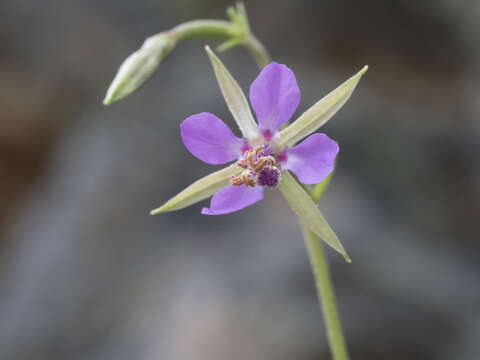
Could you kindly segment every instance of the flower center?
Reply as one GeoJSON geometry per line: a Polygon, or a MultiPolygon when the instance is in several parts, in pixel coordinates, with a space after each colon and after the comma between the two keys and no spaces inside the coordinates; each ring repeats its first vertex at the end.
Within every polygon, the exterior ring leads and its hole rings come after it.
{"type": "Polygon", "coordinates": [[[230,181],[233,186],[238,186],[245,185],[249,187],[262,186],[264,187],[275,188],[278,184],[280,180],[280,171],[277,166],[277,161],[272,147],[264,144],[256,147],[251,150],[246,150],[243,157],[237,163],[237,165],[245,169],[239,176],[232,176],[230,181]]]}

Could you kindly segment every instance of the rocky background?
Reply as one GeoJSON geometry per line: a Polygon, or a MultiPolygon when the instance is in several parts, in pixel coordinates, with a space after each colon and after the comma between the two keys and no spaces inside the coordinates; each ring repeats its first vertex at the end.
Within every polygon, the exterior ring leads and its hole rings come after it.
{"type": "MultiPolygon", "coordinates": [[[[191,114],[208,110],[233,124],[203,49],[204,44],[217,45],[213,40],[182,42],[163,64],[153,80],[129,98],[107,108],[100,103],[120,63],[150,35],[194,18],[223,18],[228,1],[20,0],[0,2],[0,359],[5,360],[117,360],[330,359],[323,324],[303,243],[295,218],[279,193],[268,193],[265,201],[237,214],[220,217],[200,216],[201,203],[179,212],[150,217],[149,212],[190,183],[215,169],[193,158],[181,144],[178,123],[191,114]]],[[[335,177],[320,206],[354,261],[349,265],[329,249],[341,315],[353,360],[402,359],[477,360],[480,346],[480,266],[478,261],[480,200],[480,43],[479,1],[411,0],[361,2],[350,0],[293,2],[270,0],[246,2],[254,32],[265,42],[275,60],[289,65],[296,74],[303,95],[298,114],[368,63],[371,67],[349,102],[323,130],[342,146],[335,177]]],[[[259,71],[242,48],[220,55],[245,90],[259,71]]]]}

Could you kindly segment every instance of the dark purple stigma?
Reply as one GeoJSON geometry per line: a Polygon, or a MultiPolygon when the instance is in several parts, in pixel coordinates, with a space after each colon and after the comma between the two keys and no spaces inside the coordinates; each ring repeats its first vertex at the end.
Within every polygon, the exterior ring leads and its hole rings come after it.
{"type": "Polygon", "coordinates": [[[280,171],[275,167],[268,166],[263,169],[257,174],[257,184],[261,186],[265,186],[270,188],[274,188],[278,185],[280,178],[280,171]]]}

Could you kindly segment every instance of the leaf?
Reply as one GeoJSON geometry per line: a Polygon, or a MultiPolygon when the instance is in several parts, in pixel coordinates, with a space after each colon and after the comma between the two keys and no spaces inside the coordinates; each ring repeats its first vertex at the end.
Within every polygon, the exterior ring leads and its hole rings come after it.
{"type": "Polygon", "coordinates": [[[218,191],[229,184],[230,177],[237,175],[242,172],[243,169],[234,164],[204,177],[196,181],[181,192],[172,198],[160,207],[151,211],[151,216],[159,213],[177,210],[181,209],[207,198],[211,196],[218,191]]]}
{"type": "Polygon", "coordinates": [[[298,141],[314,132],[323,125],[344,105],[351,95],[362,76],[368,70],[368,66],[364,66],[359,72],[320,100],[304,113],[294,122],[289,126],[280,132],[279,146],[281,147],[293,145],[298,141]]]}
{"type": "Polygon", "coordinates": [[[205,49],[210,59],[220,88],[229,109],[237,123],[244,137],[250,140],[255,139],[258,135],[257,125],[253,117],[247,100],[241,88],[221,61],[207,45],[205,49]]]}
{"type": "Polygon", "coordinates": [[[293,177],[287,170],[282,173],[282,179],[278,187],[292,209],[304,224],[321,239],[334,249],[344,256],[344,257],[347,262],[351,262],[344,248],[316,205],[311,198],[298,182],[293,177]]]}

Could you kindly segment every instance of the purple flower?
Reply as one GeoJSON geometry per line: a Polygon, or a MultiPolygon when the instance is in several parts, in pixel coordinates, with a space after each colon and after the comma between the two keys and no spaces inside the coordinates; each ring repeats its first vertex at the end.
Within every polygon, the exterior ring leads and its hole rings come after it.
{"type": "Polygon", "coordinates": [[[233,114],[239,124],[243,124],[242,134],[246,137],[238,138],[222,120],[210,113],[193,114],[180,124],[182,140],[188,150],[199,159],[210,164],[223,164],[233,161],[244,170],[239,175],[231,176],[229,185],[214,194],[211,200],[210,207],[202,209],[202,214],[211,215],[228,214],[242,209],[263,199],[265,187],[274,189],[281,180],[281,174],[288,170],[294,173],[300,182],[307,184],[315,184],[320,182],[330,174],[334,167],[334,162],[339,150],[338,144],[324,134],[312,134],[299,144],[293,147],[282,141],[281,126],[288,122],[300,103],[300,91],[294,74],[287,66],[273,62],[263,69],[250,87],[250,102],[258,120],[258,125],[252,120],[248,106],[229,101],[228,89],[222,91],[233,114]]]}
{"type": "Polygon", "coordinates": [[[228,107],[242,134],[242,138],[237,137],[219,118],[209,113],[201,113],[188,117],[181,125],[181,136],[186,147],[194,156],[210,164],[222,164],[235,161],[233,164],[199,179],[173,197],[161,206],[151,211],[151,215],[181,209],[212,196],[210,207],[202,209],[202,214],[213,215],[228,214],[242,209],[263,199],[264,188],[278,188],[303,225],[349,260],[344,248],[313,200],[311,190],[301,186],[290,172],[294,173],[299,181],[305,184],[319,183],[331,173],[339,149],[337,144],[325,135],[313,133],[328,121],[348,100],[368,67],[364,66],[360,71],[314,104],[295,121],[281,130],[282,125],[286,124],[298,106],[300,99],[300,92],[294,75],[290,69],[284,65],[273,63],[265,67],[250,87],[250,100],[258,120],[258,124],[254,119],[248,102],[241,88],[217,56],[207,45],[206,50],[211,62],[220,88],[228,107]]]}

